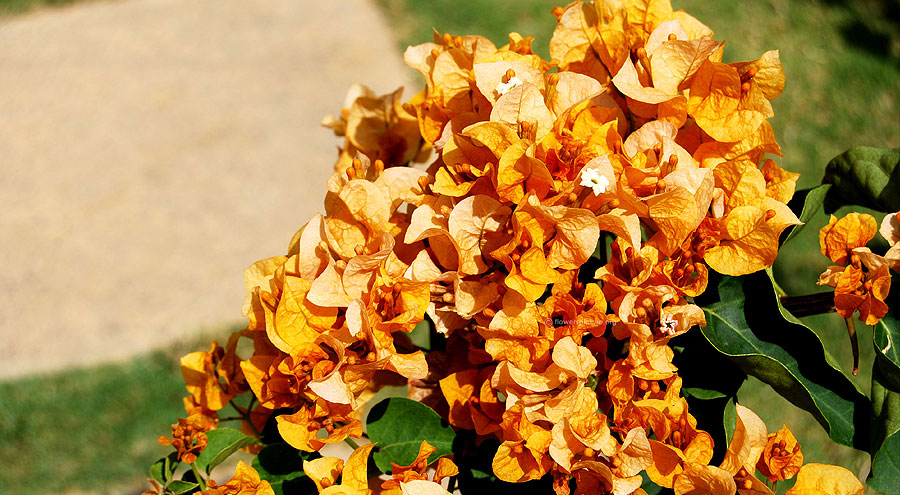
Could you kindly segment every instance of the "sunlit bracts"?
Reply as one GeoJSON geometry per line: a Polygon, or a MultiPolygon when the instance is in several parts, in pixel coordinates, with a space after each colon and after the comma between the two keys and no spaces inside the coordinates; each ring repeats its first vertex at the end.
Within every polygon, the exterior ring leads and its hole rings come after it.
{"type": "MultiPolygon", "coordinates": [[[[723,64],[724,46],[696,19],[663,1],[575,2],[553,10],[558,20],[545,61],[531,49],[532,38],[513,33],[500,48],[484,37],[435,33],[433,41],[408,48],[403,59],[425,78],[425,89],[403,101],[400,90],[380,97],[363,86],[353,87],[338,117],[325,122],[343,140],[321,210],[292,237],[284,253],[255,263],[245,271],[247,328],[220,345],[183,358],[189,418],[170,442],[185,457],[201,449],[203,431],[231,401],[246,431],[258,436],[268,421],[291,447],[308,452],[361,434],[363,409],[387,376],[408,384],[409,396],[433,407],[457,430],[469,430],[473,443],[501,442],[491,462],[495,477],[512,483],[551,477],[557,494],[641,494],[642,475],[676,493],[751,494],[770,493],[755,477],[757,470],[771,480],[798,475],[798,485],[815,484],[836,471],[800,467],[802,456],[788,432],[769,436],[758,417],[738,403],[736,426],[722,464],[712,466],[713,440],[688,410],[670,341],[706,323],[706,315],[693,301],[708,290],[711,271],[738,277],[772,266],[783,230],[801,222],[788,207],[798,178],[775,163],[780,150],[768,118],[785,82],[776,50],[749,62],[723,64]],[[416,347],[407,333],[427,330],[432,350],[416,347]],[[252,393],[251,404],[235,399],[252,393]]],[[[819,281],[835,288],[836,311],[872,323],[885,314],[890,272],[900,266],[900,229],[896,213],[883,219],[880,231],[892,248],[883,256],[864,247],[879,228],[874,218],[858,215],[833,220],[821,234],[823,252],[834,264],[819,281]]],[[[374,446],[359,447],[346,462],[326,457],[303,463],[320,493],[447,494],[440,479],[457,474],[456,466],[442,457],[430,478],[426,468],[434,447],[422,442],[418,457],[370,487],[365,460],[374,446]]],[[[237,479],[254,482],[253,473],[242,468],[237,479]]]]}

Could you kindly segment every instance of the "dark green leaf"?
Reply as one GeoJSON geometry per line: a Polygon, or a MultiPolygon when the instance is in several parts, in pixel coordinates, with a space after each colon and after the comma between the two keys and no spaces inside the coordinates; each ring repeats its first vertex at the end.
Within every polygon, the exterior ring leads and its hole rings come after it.
{"type": "Polygon", "coordinates": [[[163,485],[165,485],[167,481],[171,479],[178,464],[179,464],[177,452],[172,452],[167,456],[160,459],[153,464],[150,468],[149,473],[152,479],[163,485]]]}
{"type": "Polygon", "coordinates": [[[863,450],[868,446],[870,406],[868,400],[843,373],[830,362],[823,345],[815,333],[783,310],[775,293],[770,275],[764,271],[741,277],[723,277],[717,288],[719,301],[705,307],[707,326],[702,328],[702,333],[717,350],[727,356],[747,373],[758,378],[797,406],[810,412],[826,430],[834,441],[863,450]]]}
{"type": "Polygon", "coordinates": [[[894,388],[888,383],[897,381],[896,375],[890,380],[885,380],[884,368],[877,364],[873,367],[872,388],[871,392],[872,400],[872,456],[873,460],[872,469],[868,483],[871,487],[883,493],[894,494],[900,493],[900,486],[897,482],[900,477],[900,389],[894,388]]]}
{"type": "Polygon", "coordinates": [[[833,185],[830,184],[823,184],[813,188],[797,191],[788,204],[803,224],[792,227],[787,237],[785,238],[784,243],[788,242],[798,234],[812,218],[818,210],[822,208],[824,202],[827,194],[833,185]]]}
{"type": "Polygon", "coordinates": [[[198,456],[194,464],[199,470],[209,473],[212,469],[223,461],[232,454],[241,448],[256,442],[255,438],[250,437],[235,429],[229,428],[219,428],[207,432],[208,444],[198,456]]]}
{"type": "Polygon", "coordinates": [[[897,308],[893,307],[891,312],[881,319],[873,328],[873,341],[876,351],[876,365],[882,368],[884,373],[886,382],[896,389],[900,389],[900,322],[896,317],[897,308]]]}
{"type": "Polygon", "coordinates": [[[426,441],[437,449],[429,458],[429,463],[442,456],[452,454],[452,446],[455,435],[452,427],[442,421],[438,414],[424,404],[404,398],[389,398],[379,403],[370,410],[367,420],[367,431],[371,441],[378,443],[373,458],[380,471],[390,473],[392,462],[401,465],[409,465],[416,459],[422,441],[426,441]]]}
{"type": "Polygon", "coordinates": [[[873,459],[872,472],[872,476],[868,481],[869,486],[878,491],[887,494],[900,494],[900,452],[900,432],[895,432],[884,441],[873,459]]]}
{"type": "MultiPolygon", "coordinates": [[[[284,491],[284,482],[298,480],[293,483],[287,483],[288,486],[302,484],[301,478],[306,478],[303,468],[303,461],[321,457],[318,453],[301,452],[285,443],[280,443],[267,446],[253,459],[252,466],[260,475],[261,479],[271,482],[276,493],[293,493],[284,491]],[[274,487],[277,482],[278,488],[274,487]]],[[[314,486],[311,481],[307,480],[310,485],[314,486]]]]}
{"type": "Polygon", "coordinates": [[[199,484],[198,483],[179,480],[174,480],[167,485],[166,489],[175,495],[180,495],[188,493],[198,488],[199,484]]]}
{"type": "Polygon", "coordinates": [[[314,495],[318,492],[316,486],[310,478],[306,477],[301,477],[282,481],[270,482],[274,495],[314,495]]]}
{"type": "Polygon", "coordinates": [[[825,210],[829,213],[842,206],[857,205],[885,212],[894,212],[900,209],[900,166],[900,148],[877,148],[860,146],[852,148],[836,157],[827,165],[823,182],[835,185],[828,193],[825,202],[825,210]]]}

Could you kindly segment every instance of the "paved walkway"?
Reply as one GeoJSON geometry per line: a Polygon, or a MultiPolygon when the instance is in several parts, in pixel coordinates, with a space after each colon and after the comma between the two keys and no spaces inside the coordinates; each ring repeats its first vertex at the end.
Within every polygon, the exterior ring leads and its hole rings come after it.
{"type": "Polygon", "coordinates": [[[408,75],[391,35],[370,0],[271,0],[126,0],[52,9],[0,21],[0,336],[0,378],[119,359],[201,332],[240,324],[243,295],[242,269],[255,260],[284,252],[293,233],[321,206],[339,141],[318,124],[325,113],[338,113],[350,84],[363,81],[382,94],[408,82],[408,75]]]}

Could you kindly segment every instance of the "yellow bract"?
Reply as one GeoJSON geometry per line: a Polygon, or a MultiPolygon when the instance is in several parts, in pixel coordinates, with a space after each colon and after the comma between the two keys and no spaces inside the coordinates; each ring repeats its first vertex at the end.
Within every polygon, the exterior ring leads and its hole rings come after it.
{"type": "Polygon", "coordinates": [[[863,495],[865,486],[848,470],[838,466],[810,463],[801,467],[797,475],[797,479],[793,487],[787,491],[785,495],[863,495]]]}
{"type": "Polygon", "coordinates": [[[262,480],[256,470],[246,464],[242,461],[238,461],[235,474],[229,481],[222,485],[218,485],[211,480],[208,482],[209,490],[202,491],[200,495],[274,495],[274,491],[268,481],[262,480]]]}
{"type": "MultiPolygon", "coordinates": [[[[775,481],[800,475],[791,493],[855,493],[842,472],[803,463],[798,444],[786,428],[770,436],[756,414],[738,403],[736,426],[720,466],[712,466],[713,436],[699,428],[684,396],[670,340],[707,323],[703,310],[691,302],[708,290],[710,270],[738,277],[772,266],[783,230],[801,222],[788,206],[799,178],[768,157],[781,152],[768,119],[785,83],[778,51],[768,51],[752,62],[723,63],[724,46],[703,23],[662,0],[595,0],[553,9],[558,23],[549,44],[549,62],[532,51],[532,38],[513,33],[500,48],[484,37],[435,33],[433,41],[406,49],[404,60],[425,78],[425,89],[404,102],[402,90],[379,96],[361,84],[351,89],[339,115],[324,122],[343,140],[321,210],[294,235],[284,253],[257,262],[245,271],[247,329],[233,334],[226,344],[182,358],[188,415],[166,440],[186,462],[201,450],[220,410],[231,403],[251,435],[274,423],[284,441],[297,450],[310,451],[363,434],[363,409],[384,383],[407,384],[409,396],[430,405],[458,430],[472,430],[476,446],[500,442],[491,462],[494,476],[509,483],[551,477],[557,493],[593,494],[640,495],[643,475],[678,494],[770,494],[755,471],[775,481]],[[413,332],[428,333],[432,350],[417,347],[413,332]],[[234,397],[252,393],[249,409],[234,397]]],[[[872,324],[886,313],[891,269],[900,270],[900,222],[895,214],[882,221],[881,233],[893,247],[882,257],[864,247],[878,229],[874,217],[853,213],[821,230],[822,251],[834,262],[819,281],[835,288],[836,311],[872,324]]],[[[374,445],[359,447],[346,461],[326,456],[303,464],[321,494],[447,494],[441,481],[460,472],[449,458],[439,459],[429,480],[428,458],[436,449],[424,441],[410,466],[393,465],[391,479],[368,480],[367,459],[374,445]]],[[[235,479],[207,493],[272,493],[252,469],[240,464],[235,479]]]]}

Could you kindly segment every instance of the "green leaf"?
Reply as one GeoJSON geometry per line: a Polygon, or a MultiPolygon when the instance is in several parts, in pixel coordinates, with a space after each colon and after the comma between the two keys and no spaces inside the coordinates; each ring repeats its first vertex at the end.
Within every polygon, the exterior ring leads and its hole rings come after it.
{"type": "Polygon", "coordinates": [[[876,351],[876,365],[882,368],[885,376],[885,380],[895,389],[900,389],[900,322],[896,317],[896,308],[892,308],[893,311],[881,319],[873,328],[873,341],[876,351]]]}
{"type": "Polygon", "coordinates": [[[872,469],[868,483],[873,488],[883,493],[894,494],[900,493],[900,486],[897,482],[900,477],[900,389],[893,388],[888,382],[896,381],[898,377],[894,376],[891,380],[886,380],[883,368],[877,364],[873,367],[872,388],[871,392],[872,400],[872,469]]]}
{"type": "Polygon", "coordinates": [[[156,461],[150,468],[149,473],[152,479],[165,486],[168,480],[172,479],[175,470],[179,463],[177,452],[173,452],[168,455],[156,461]]]}
{"type": "Polygon", "coordinates": [[[900,148],[877,148],[861,146],[852,148],[831,160],[827,166],[823,182],[835,185],[828,193],[825,202],[826,212],[830,213],[842,206],[857,205],[885,212],[894,212],[900,209],[900,166],[900,148]]]}
{"type": "Polygon", "coordinates": [[[180,495],[188,493],[195,489],[199,487],[199,483],[179,480],[174,480],[167,485],[166,489],[170,492],[175,495],[180,495]]]}
{"type": "Polygon", "coordinates": [[[723,419],[723,426],[725,433],[725,444],[730,445],[736,426],[737,421],[736,406],[735,398],[730,398],[726,404],[723,419]]]}
{"type": "Polygon", "coordinates": [[[198,456],[194,463],[197,468],[208,473],[215,467],[236,451],[245,446],[255,443],[256,439],[246,435],[236,429],[228,428],[219,428],[206,432],[208,439],[207,445],[198,456]]]}
{"type": "Polygon", "coordinates": [[[373,458],[378,468],[385,473],[391,472],[391,462],[404,466],[411,464],[417,456],[422,440],[426,441],[437,449],[429,458],[429,463],[436,461],[439,457],[452,454],[452,447],[456,434],[450,426],[442,421],[438,414],[424,404],[405,398],[389,398],[379,403],[370,410],[367,420],[367,432],[371,441],[377,443],[373,458]]]}
{"type": "Polygon", "coordinates": [[[642,482],[641,489],[645,491],[649,495],[658,495],[663,493],[664,488],[658,485],[651,480],[644,470],[640,474],[642,477],[642,482]]]}
{"type": "Polygon", "coordinates": [[[409,385],[405,383],[401,385],[385,385],[380,388],[364,407],[361,416],[361,420],[364,424],[368,424],[368,416],[373,407],[386,399],[395,397],[400,398],[406,398],[409,392],[409,385]]]}
{"type": "Polygon", "coordinates": [[[269,482],[276,495],[298,495],[316,492],[315,484],[308,478],[303,470],[303,461],[322,457],[316,452],[310,453],[298,451],[286,443],[279,443],[268,446],[261,450],[252,462],[252,467],[260,474],[260,478],[269,482]]]}
{"type": "Polygon", "coordinates": [[[783,242],[786,243],[796,236],[812,218],[818,210],[822,208],[824,202],[828,191],[832,188],[832,184],[823,184],[813,188],[797,191],[789,203],[790,207],[798,217],[802,224],[792,227],[788,235],[783,242]]]}
{"type": "Polygon", "coordinates": [[[409,337],[413,344],[420,349],[427,350],[431,350],[431,332],[432,324],[427,318],[416,325],[410,333],[409,337]]]}
{"type": "Polygon", "coordinates": [[[681,389],[683,393],[698,399],[704,400],[708,400],[728,397],[724,393],[714,390],[699,388],[688,387],[681,389]]]}
{"type": "Polygon", "coordinates": [[[747,373],[758,378],[797,406],[812,413],[834,441],[863,450],[868,446],[870,406],[868,400],[843,373],[830,362],[822,343],[814,332],[783,310],[775,293],[770,275],[764,271],[741,277],[723,277],[717,288],[718,301],[705,307],[707,326],[701,328],[702,334],[720,352],[727,356],[747,373]]]}
{"type": "Polygon", "coordinates": [[[872,477],[867,481],[870,487],[880,492],[887,494],[900,494],[900,462],[900,432],[895,432],[884,441],[881,447],[874,457],[872,467],[872,477]]]}

